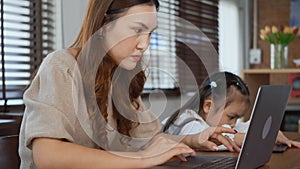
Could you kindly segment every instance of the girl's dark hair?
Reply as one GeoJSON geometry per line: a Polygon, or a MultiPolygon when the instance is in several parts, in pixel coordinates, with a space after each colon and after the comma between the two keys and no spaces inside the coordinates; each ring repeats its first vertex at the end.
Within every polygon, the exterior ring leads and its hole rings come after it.
{"type": "Polygon", "coordinates": [[[224,103],[224,99],[225,101],[225,107],[235,98],[231,98],[230,95],[232,92],[230,89],[231,86],[234,86],[244,97],[245,95],[245,100],[248,104],[249,106],[250,102],[250,93],[248,87],[242,79],[238,76],[232,73],[228,72],[224,71],[226,72],[218,72],[211,75],[204,80],[200,87],[198,92],[184,105],[179,109],[173,113],[166,123],[163,129],[164,133],[169,127],[177,118],[179,114],[187,109],[191,109],[196,111],[199,115],[203,114],[203,105],[205,100],[209,98],[212,99],[216,108],[220,108],[224,103]]]}

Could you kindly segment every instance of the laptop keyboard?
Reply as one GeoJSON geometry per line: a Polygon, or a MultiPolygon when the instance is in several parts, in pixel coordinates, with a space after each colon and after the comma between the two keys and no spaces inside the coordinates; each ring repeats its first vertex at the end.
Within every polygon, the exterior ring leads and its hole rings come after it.
{"type": "Polygon", "coordinates": [[[234,169],[237,161],[237,157],[230,156],[212,155],[207,155],[199,154],[193,157],[188,157],[187,159],[188,161],[187,162],[183,162],[179,160],[175,160],[167,163],[163,166],[170,166],[171,168],[175,168],[194,169],[234,169]]]}
{"type": "Polygon", "coordinates": [[[221,156],[223,157],[219,157],[219,159],[214,160],[209,163],[204,164],[200,167],[198,168],[205,169],[234,169],[236,164],[237,160],[235,157],[221,156]]]}

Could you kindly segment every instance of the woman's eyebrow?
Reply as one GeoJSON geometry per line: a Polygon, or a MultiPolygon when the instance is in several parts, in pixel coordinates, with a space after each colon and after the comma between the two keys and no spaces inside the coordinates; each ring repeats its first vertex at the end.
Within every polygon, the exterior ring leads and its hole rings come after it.
{"type": "MultiPolygon", "coordinates": [[[[142,22],[137,22],[139,21],[133,23],[135,23],[141,25],[144,29],[149,30],[149,27],[145,24],[142,22]]],[[[155,30],[158,26],[156,25],[151,31],[155,30]]]]}

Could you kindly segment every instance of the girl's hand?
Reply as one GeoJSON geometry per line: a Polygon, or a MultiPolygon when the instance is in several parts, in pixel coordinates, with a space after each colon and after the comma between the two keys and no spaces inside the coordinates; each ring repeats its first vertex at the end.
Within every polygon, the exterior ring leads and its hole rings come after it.
{"type": "Polygon", "coordinates": [[[230,138],[226,137],[223,136],[222,133],[226,133],[235,134],[236,132],[232,129],[221,127],[210,127],[197,134],[193,135],[192,136],[192,145],[195,145],[192,147],[194,147],[200,150],[211,150],[215,151],[218,150],[217,146],[222,144],[227,147],[229,151],[235,151],[239,152],[240,151],[240,147],[233,141],[230,138]]]}
{"type": "Polygon", "coordinates": [[[294,147],[300,148],[300,142],[291,140],[286,137],[281,131],[279,131],[277,136],[276,143],[281,143],[285,144],[289,147],[295,146],[294,147]]]}
{"type": "Polygon", "coordinates": [[[166,137],[162,134],[157,134],[159,135],[155,136],[150,144],[145,150],[141,152],[141,155],[143,159],[147,165],[147,167],[157,165],[163,164],[173,157],[176,156],[183,161],[187,161],[183,154],[188,154],[192,156],[196,155],[195,151],[188,146],[186,144],[175,141],[166,137]]]}

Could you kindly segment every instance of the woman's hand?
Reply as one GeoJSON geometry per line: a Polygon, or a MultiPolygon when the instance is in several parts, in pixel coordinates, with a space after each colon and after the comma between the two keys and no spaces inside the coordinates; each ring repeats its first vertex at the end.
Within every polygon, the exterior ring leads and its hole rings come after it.
{"type": "MultiPolygon", "coordinates": [[[[197,134],[191,135],[191,140],[188,145],[189,145],[194,148],[196,148],[200,150],[210,150],[215,151],[218,149],[217,146],[222,144],[226,147],[227,147],[229,151],[235,151],[239,152],[240,151],[240,147],[233,141],[230,138],[226,137],[223,136],[222,133],[226,133],[235,134],[236,132],[232,129],[221,127],[210,127],[197,134]]],[[[188,136],[186,141],[188,141],[188,136]]]]}
{"type": "Polygon", "coordinates": [[[279,131],[277,136],[276,143],[281,143],[285,144],[289,147],[295,146],[294,147],[300,148],[300,142],[291,140],[286,137],[281,131],[279,131]]]}
{"type": "Polygon", "coordinates": [[[187,154],[188,154],[192,156],[196,155],[195,151],[185,144],[183,143],[178,142],[169,138],[165,137],[165,134],[159,134],[153,138],[150,144],[145,150],[141,152],[141,155],[143,159],[147,165],[147,167],[162,164],[166,162],[173,157],[176,156],[183,161],[186,161],[186,158],[182,155],[187,154]]]}
{"type": "Polygon", "coordinates": [[[234,136],[234,141],[240,148],[242,146],[245,135],[245,133],[236,133],[234,136]]]}

